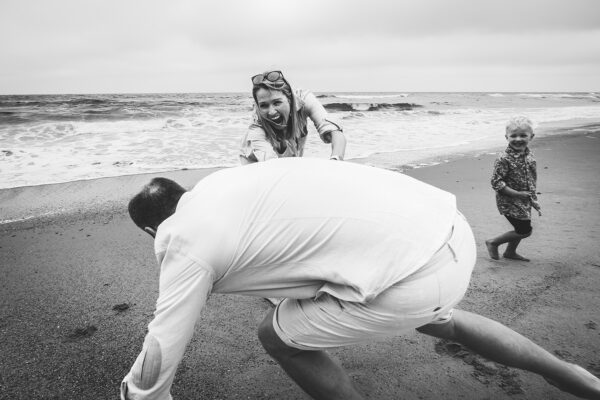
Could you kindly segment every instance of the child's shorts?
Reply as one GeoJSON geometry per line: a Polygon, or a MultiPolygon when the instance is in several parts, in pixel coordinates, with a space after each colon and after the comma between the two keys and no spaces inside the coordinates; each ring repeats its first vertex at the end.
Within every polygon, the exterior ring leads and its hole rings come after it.
{"type": "Polygon", "coordinates": [[[306,350],[315,350],[349,345],[386,338],[431,323],[446,323],[451,319],[453,307],[462,299],[467,289],[476,258],[476,249],[472,231],[463,216],[459,213],[456,217],[454,227],[447,241],[420,270],[384,291],[374,299],[366,303],[351,302],[340,300],[326,293],[321,294],[317,299],[285,299],[276,308],[273,319],[273,326],[280,339],[290,347],[306,350]]]}
{"type": "Polygon", "coordinates": [[[506,215],[505,216],[510,223],[514,228],[515,232],[519,234],[524,235],[528,234],[532,232],[531,220],[527,219],[519,219],[506,215]]]}

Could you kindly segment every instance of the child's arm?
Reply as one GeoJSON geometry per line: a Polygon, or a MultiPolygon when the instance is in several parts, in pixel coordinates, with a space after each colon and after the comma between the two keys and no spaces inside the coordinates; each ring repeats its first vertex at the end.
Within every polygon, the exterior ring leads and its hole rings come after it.
{"type": "Polygon", "coordinates": [[[533,189],[531,193],[531,203],[533,208],[538,212],[539,216],[541,216],[542,215],[541,210],[540,204],[539,204],[535,187],[536,187],[537,177],[537,164],[535,160],[536,159],[532,159],[531,168],[531,174],[533,181],[533,189]]]}
{"type": "Polygon", "coordinates": [[[509,196],[524,199],[528,199],[532,196],[531,195],[529,191],[518,191],[511,188],[505,184],[502,188],[502,189],[498,190],[499,193],[509,196]]]}
{"type": "Polygon", "coordinates": [[[524,199],[527,199],[531,197],[529,191],[518,191],[508,186],[504,178],[509,174],[509,164],[503,157],[499,157],[495,162],[493,172],[491,179],[491,185],[493,189],[497,192],[507,196],[524,199]]]}
{"type": "Polygon", "coordinates": [[[518,198],[525,199],[529,199],[532,207],[537,211],[539,216],[542,216],[540,205],[534,197],[529,191],[518,191],[513,189],[508,186],[504,186],[499,192],[505,195],[518,198]]]}
{"type": "Polygon", "coordinates": [[[537,198],[534,198],[532,195],[531,200],[531,204],[534,209],[537,210],[539,216],[542,216],[541,208],[538,201],[537,202],[537,198]]]}
{"type": "Polygon", "coordinates": [[[491,180],[491,185],[493,189],[497,192],[507,196],[524,198],[529,197],[529,192],[521,192],[513,189],[508,186],[505,179],[509,172],[509,164],[502,156],[495,161],[492,175],[491,180]]]}

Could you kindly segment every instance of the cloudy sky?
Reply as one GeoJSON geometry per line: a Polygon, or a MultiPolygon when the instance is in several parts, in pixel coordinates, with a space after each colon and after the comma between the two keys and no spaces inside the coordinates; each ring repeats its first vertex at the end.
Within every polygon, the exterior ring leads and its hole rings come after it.
{"type": "Polygon", "coordinates": [[[600,0],[202,0],[0,0],[0,94],[69,93],[219,92],[249,91],[249,76],[267,69],[281,69],[294,85],[320,91],[600,91],[600,0]]]}

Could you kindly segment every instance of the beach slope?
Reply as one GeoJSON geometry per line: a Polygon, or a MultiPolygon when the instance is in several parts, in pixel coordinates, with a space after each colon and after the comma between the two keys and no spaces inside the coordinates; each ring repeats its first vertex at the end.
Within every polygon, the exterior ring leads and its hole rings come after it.
{"type": "MultiPolygon", "coordinates": [[[[152,316],[158,288],[158,268],[152,254],[152,239],[129,222],[125,209],[127,200],[150,176],[131,176],[0,191],[2,219],[14,221],[0,225],[0,355],[0,399],[117,399],[119,384],[140,351],[146,327],[152,316]]],[[[469,290],[460,307],[501,321],[562,358],[573,361],[600,375],[600,299],[596,293],[600,283],[600,133],[589,131],[574,135],[552,137],[533,141],[532,148],[538,160],[540,201],[544,215],[533,220],[534,234],[522,243],[519,251],[532,259],[530,263],[489,259],[483,241],[511,228],[496,210],[489,179],[495,155],[489,154],[470,156],[431,167],[405,170],[405,173],[457,194],[459,207],[471,223],[478,243],[478,261],[469,290]]],[[[360,390],[370,399],[571,399],[535,375],[491,363],[455,344],[413,333],[373,344],[333,350],[332,355],[341,361],[360,390]]],[[[263,299],[213,294],[198,321],[196,332],[178,371],[172,391],[175,399],[303,399],[307,398],[263,351],[254,331],[270,307],[263,299]]],[[[150,175],[172,177],[188,187],[213,170],[199,170],[150,175]]]]}

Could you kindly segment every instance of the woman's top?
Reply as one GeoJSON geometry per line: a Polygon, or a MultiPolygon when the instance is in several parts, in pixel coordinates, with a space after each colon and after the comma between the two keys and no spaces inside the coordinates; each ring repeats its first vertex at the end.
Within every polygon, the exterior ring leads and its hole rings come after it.
{"type": "Polygon", "coordinates": [[[277,151],[269,140],[258,115],[258,108],[254,105],[254,119],[247,132],[241,144],[240,160],[242,164],[246,164],[270,159],[286,157],[302,157],[308,132],[307,121],[308,117],[312,120],[321,139],[325,143],[330,143],[331,139],[330,133],[337,130],[343,131],[340,125],[332,121],[326,110],[313,93],[307,90],[297,89],[294,92],[296,106],[295,110],[298,123],[299,131],[292,135],[290,139],[285,141],[285,149],[281,152],[277,151]]]}

